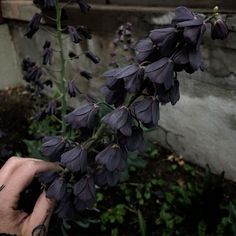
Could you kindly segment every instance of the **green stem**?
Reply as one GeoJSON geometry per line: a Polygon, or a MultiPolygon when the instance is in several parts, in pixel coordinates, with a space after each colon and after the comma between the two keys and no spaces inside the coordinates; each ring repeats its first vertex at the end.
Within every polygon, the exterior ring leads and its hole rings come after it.
{"type": "Polygon", "coordinates": [[[60,64],[61,68],[60,73],[60,80],[59,91],[61,95],[61,107],[62,105],[61,114],[61,118],[62,122],[61,126],[61,130],[63,137],[66,133],[66,125],[64,121],[64,117],[66,114],[67,107],[66,100],[66,92],[65,69],[65,60],[63,48],[63,41],[62,34],[61,29],[62,31],[61,20],[61,15],[62,9],[59,4],[59,0],[56,0],[56,18],[57,34],[57,38],[60,50],[60,64]]]}

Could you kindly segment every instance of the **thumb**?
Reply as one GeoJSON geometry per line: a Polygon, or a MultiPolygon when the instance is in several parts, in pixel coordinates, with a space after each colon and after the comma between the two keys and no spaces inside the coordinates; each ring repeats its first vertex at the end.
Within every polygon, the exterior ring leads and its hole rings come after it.
{"type": "Polygon", "coordinates": [[[39,197],[36,203],[32,213],[25,221],[23,225],[22,231],[22,235],[31,236],[45,236],[47,233],[49,222],[53,212],[55,206],[55,202],[47,198],[46,199],[46,195],[45,190],[39,197]]]}

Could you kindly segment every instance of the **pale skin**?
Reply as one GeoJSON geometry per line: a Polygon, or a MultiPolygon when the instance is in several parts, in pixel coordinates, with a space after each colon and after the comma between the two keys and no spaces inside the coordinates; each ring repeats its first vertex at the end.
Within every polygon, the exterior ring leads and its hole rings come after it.
{"type": "Polygon", "coordinates": [[[46,235],[49,222],[54,208],[55,202],[47,198],[46,197],[45,192],[42,192],[37,201],[31,214],[28,214],[22,211],[16,210],[18,201],[19,201],[20,194],[32,181],[37,174],[50,170],[55,170],[59,169],[59,166],[55,164],[39,160],[28,158],[11,157],[0,170],[0,233],[3,233],[20,236],[41,236],[46,235]]]}

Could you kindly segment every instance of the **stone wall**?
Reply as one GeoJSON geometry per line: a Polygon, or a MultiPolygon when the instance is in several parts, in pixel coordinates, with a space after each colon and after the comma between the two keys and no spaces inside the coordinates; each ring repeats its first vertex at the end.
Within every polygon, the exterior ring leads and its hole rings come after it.
{"type": "MultiPolygon", "coordinates": [[[[206,67],[205,72],[198,72],[190,76],[184,72],[179,75],[181,87],[181,98],[179,102],[176,106],[167,105],[161,107],[161,116],[160,125],[157,131],[148,134],[152,139],[175,151],[186,159],[203,166],[207,164],[211,167],[214,172],[219,173],[225,170],[227,178],[236,180],[236,85],[236,15],[228,10],[228,21],[230,25],[231,33],[228,39],[225,42],[209,40],[208,34],[203,45],[204,59],[206,67]]],[[[92,40],[88,42],[84,42],[79,46],[71,45],[70,41],[65,41],[65,50],[72,50],[79,53],[84,49],[90,49],[98,54],[102,59],[101,65],[96,66],[81,57],[80,63],[76,62],[69,62],[67,73],[67,77],[76,79],[80,85],[81,90],[99,94],[99,87],[105,81],[98,76],[105,71],[110,59],[109,55],[112,44],[113,33],[118,26],[127,21],[132,22],[137,31],[137,38],[145,37],[149,29],[168,24],[173,13],[171,8],[144,7],[146,8],[116,6],[118,7],[98,5],[88,16],[80,15],[78,11],[73,7],[68,8],[69,14],[69,18],[68,22],[75,25],[80,22],[85,25],[88,25],[95,35],[92,40]],[[78,76],[78,67],[86,68],[93,71],[96,75],[94,79],[88,82],[78,76]]],[[[12,49],[17,57],[18,69],[19,71],[20,61],[26,56],[30,56],[36,60],[40,60],[40,56],[41,48],[44,42],[48,37],[46,32],[41,30],[32,41],[24,38],[26,23],[12,20],[6,25],[1,27],[10,28],[11,40],[13,40],[12,49]]],[[[25,17],[29,12],[29,6],[27,6],[27,14],[24,14],[24,10],[14,9],[14,11],[25,17]]],[[[1,67],[6,64],[5,57],[6,53],[1,53],[1,67]]],[[[48,70],[46,74],[56,76],[58,75],[48,70]]],[[[210,9],[202,9],[202,12],[207,13],[210,9]]],[[[8,16],[13,15],[17,18],[9,9],[8,16]]],[[[0,73],[1,82],[0,86],[3,87],[2,76],[0,73]]],[[[19,73],[15,77],[19,81],[19,73]]],[[[14,71],[9,69],[9,75],[14,71]]]]}

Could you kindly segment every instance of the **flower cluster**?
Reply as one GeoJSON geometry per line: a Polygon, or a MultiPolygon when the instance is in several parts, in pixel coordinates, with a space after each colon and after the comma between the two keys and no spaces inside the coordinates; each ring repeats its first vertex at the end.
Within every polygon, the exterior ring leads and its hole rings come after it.
{"type": "MultiPolygon", "coordinates": [[[[50,160],[59,162],[63,169],[60,173],[54,172],[43,173],[39,177],[46,187],[47,197],[55,199],[59,202],[57,213],[60,218],[74,217],[79,211],[92,207],[96,199],[96,189],[105,185],[113,186],[119,182],[120,175],[127,167],[129,152],[140,151],[144,150],[144,129],[157,127],[160,116],[160,106],[169,103],[175,105],[180,98],[179,85],[176,73],[183,71],[190,73],[203,69],[203,63],[201,55],[201,45],[206,28],[206,24],[210,23],[212,28],[212,39],[225,39],[228,34],[228,28],[217,12],[208,20],[202,15],[195,13],[184,7],[177,7],[171,26],[164,28],[152,30],[147,38],[141,40],[135,45],[136,54],[134,63],[120,68],[115,68],[103,73],[107,80],[101,91],[104,96],[105,101],[99,102],[95,99],[87,96],[87,101],[67,114],[63,113],[67,109],[63,109],[64,100],[62,100],[62,131],[59,135],[43,138],[42,154],[50,160]],[[110,111],[106,113],[100,108],[105,105],[110,111]],[[70,135],[75,133],[78,135],[70,135]]],[[[41,69],[31,60],[24,60],[23,67],[26,81],[38,81],[42,74],[41,69]]],[[[91,39],[91,33],[84,27],[68,26],[66,29],[72,42],[78,44],[84,38],[91,39]]],[[[133,43],[131,28],[131,24],[127,23],[117,31],[117,38],[114,43],[125,42],[125,45],[133,43]]],[[[46,41],[43,54],[43,65],[51,64],[53,52],[50,42],[46,41]]],[[[82,93],[77,87],[74,80],[68,82],[68,87],[61,92],[68,91],[70,96],[74,97],[82,93]]],[[[83,0],[76,0],[83,14],[90,10],[90,6],[83,0]]],[[[45,7],[58,7],[58,1],[45,1],[34,1],[45,7]]],[[[100,58],[89,51],[84,55],[95,64],[100,63],[100,58]]],[[[44,112],[48,114],[55,114],[56,109],[56,102],[52,101],[44,112]]],[[[26,35],[31,36],[38,28],[38,20],[29,25],[30,32],[26,35]]],[[[91,80],[91,74],[85,70],[79,73],[86,78],[91,80]]],[[[65,86],[63,70],[61,70],[62,80],[61,87],[65,86]]],[[[70,53],[70,58],[79,58],[76,54],[70,53]]]]}

